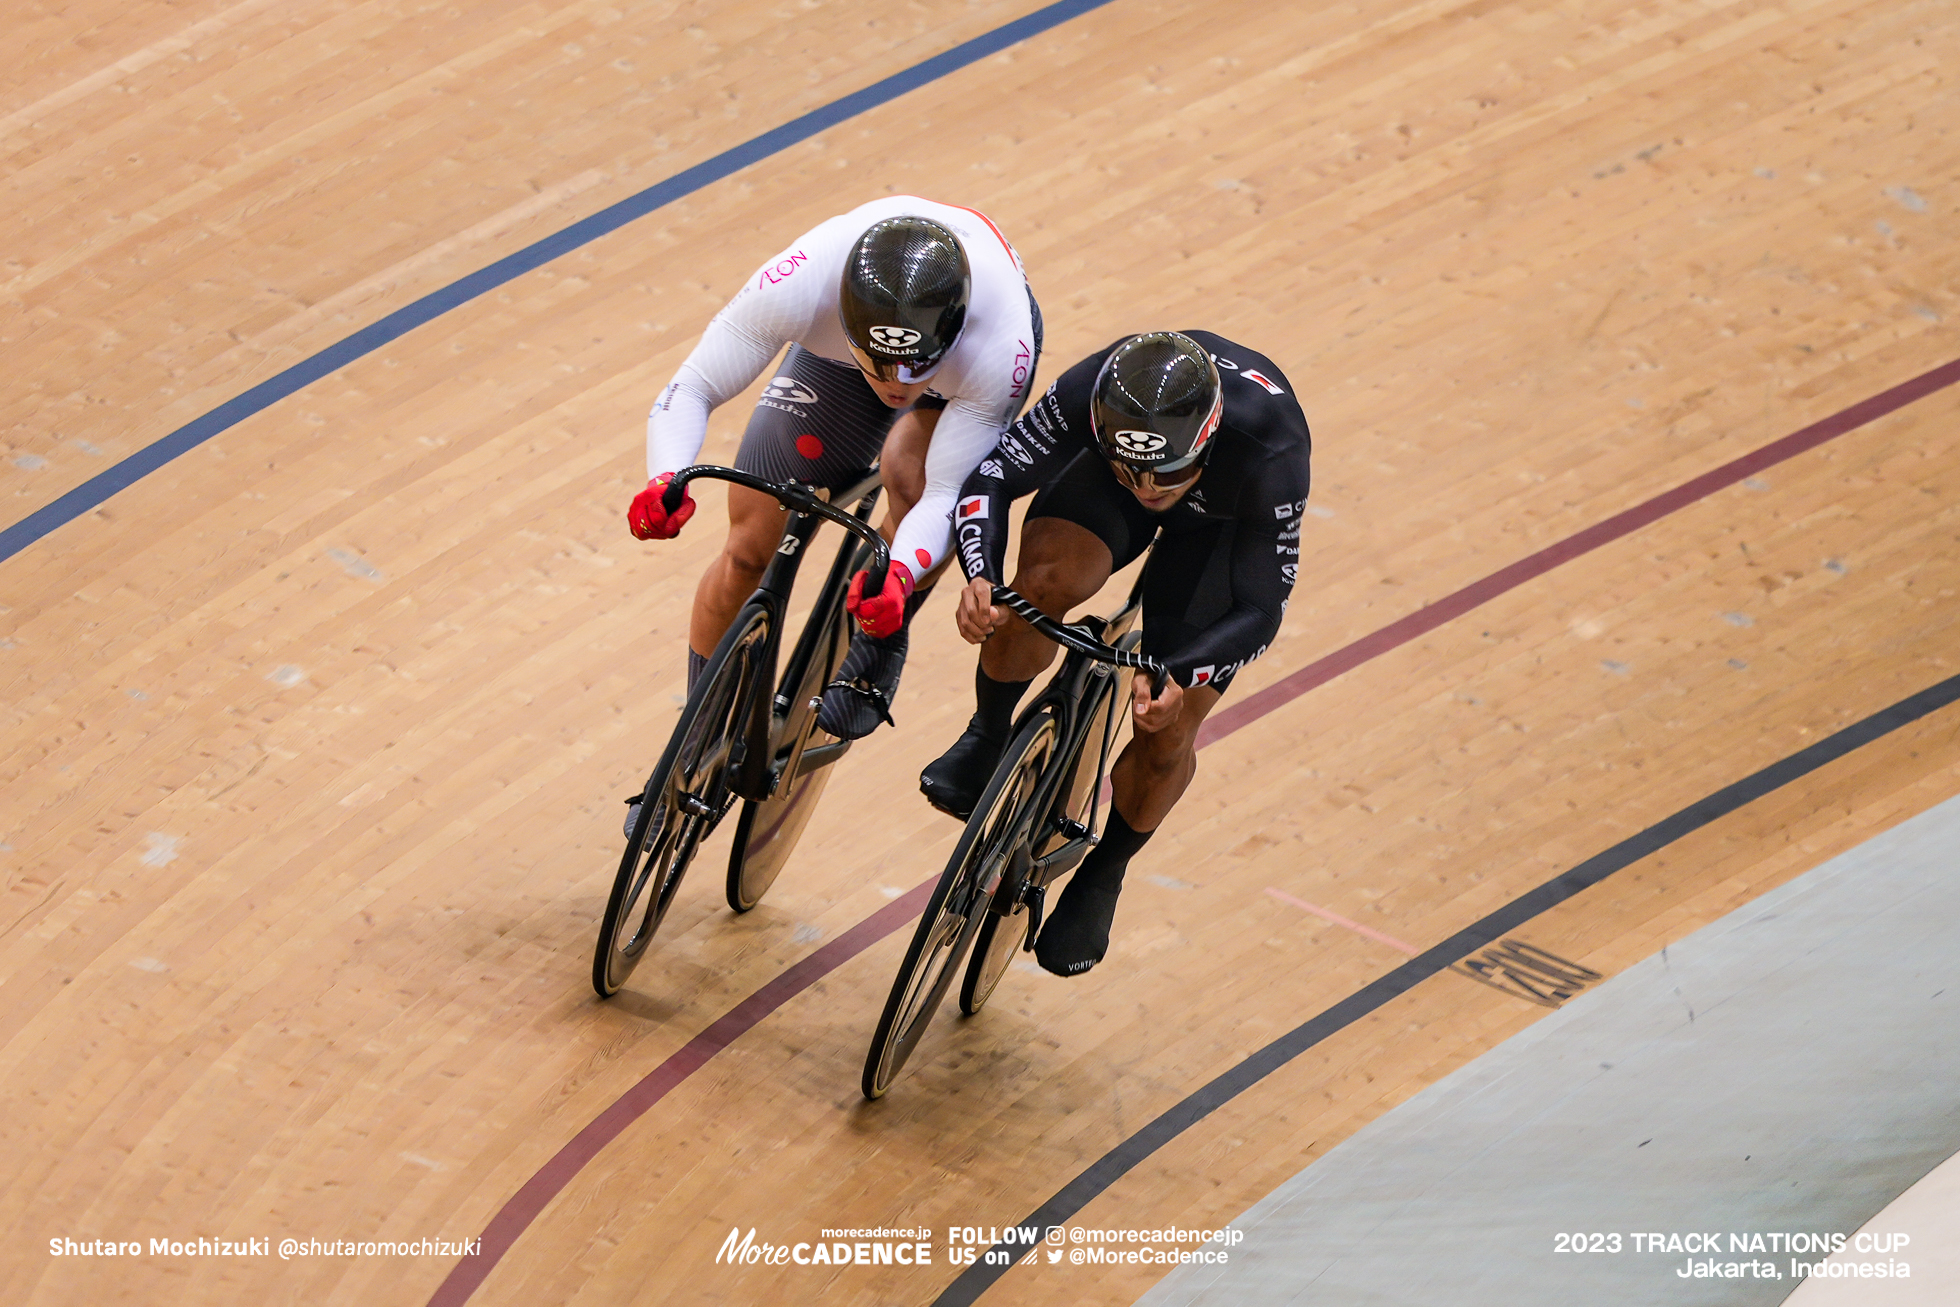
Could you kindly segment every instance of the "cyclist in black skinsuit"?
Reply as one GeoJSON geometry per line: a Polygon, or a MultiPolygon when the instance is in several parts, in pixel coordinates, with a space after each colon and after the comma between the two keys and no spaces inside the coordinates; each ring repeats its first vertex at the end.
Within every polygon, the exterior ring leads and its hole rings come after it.
{"type": "Polygon", "coordinates": [[[1078,362],[1007,432],[964,484],[954,510],[955,545],[970,580],[955,615],[964,638],[984,645],[976,678],[977,710],[959,741],[921,774],[921,789],[935,805],[962,817],[970,812],[1007,743],[1015,707],[1031,681],[1051,662],[1055,647],[991,601],[990,586],[1003,575],[1011,501],[1038,490],[1027,514],[1013,587],[1051,616],[1062,617],[1158,539],[1143,585],[1143,649],[1170,666],[1164,695],[1152,700],[1149,678],[1139,673],[1133,691],[1134,736],[1112,769],[1113,804],[1104,836],[1067,884],[1036,941],[1037,959],[1056,975],[1081,974],[1103,958],[1125,867],[1162,821],[1194,775],[1197,728],[1242,666],[1263,653],[1278,631],[1297,572],[1300,520],[1309,491],[1310,431],[1288,380],[1268,358],[1213,333],[1191,331],[1130,336],[1078,362]]]}

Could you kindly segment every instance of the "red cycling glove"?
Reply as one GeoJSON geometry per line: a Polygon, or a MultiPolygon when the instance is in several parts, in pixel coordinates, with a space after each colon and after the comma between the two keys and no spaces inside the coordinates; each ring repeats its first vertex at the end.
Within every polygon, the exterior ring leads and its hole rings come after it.
{"type": "Polygon", "coordinates": [[[627,515],[630,530],[634,537],[643,540],[674,538],[697,508],[690,492],[683,488],[682,503],[670,516],[662,503],[664,491],[675,475],[669,471],[654,478],[633,499],[627,515]]]}
{"type": "Polygon", "coordinates": [[[908,567],[901,561],[892,560],[886,582],[879,594],[867,599],[862,594],[868,575],[867,571],[860,571],[853,577],[845,601],[846,611],[856,617],[860,627],[867,635],[877,638],[889,637],[899,630],[903,622],[905,602],[915,588],[914,578],[908,567]]]}

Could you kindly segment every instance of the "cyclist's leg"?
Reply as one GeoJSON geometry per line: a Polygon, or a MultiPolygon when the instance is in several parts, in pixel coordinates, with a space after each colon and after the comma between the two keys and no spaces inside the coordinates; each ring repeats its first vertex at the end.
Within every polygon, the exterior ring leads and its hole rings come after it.
{"type": "MultiPolygon", "coordinates": [[[[793,344],[752,414],[734,463],[737,468],[775,481],[799,480],[835,489],[854,481],[875,461],[894,414],[873,395],[855,366],[823,358],[793,344]]],[[[701,658],[711,652],[739,609],[756,587],[781,538],[783,519],[777,499],[757,491],[729,486],[730,532],[722,553],[701,577],[690,625],[690,650],[701,658]]]]}
{"type": "MultiPolygon", "coordinates": [[[[772,497],[738,485],[728,484],[729,532],[720,555],[705,570],[698,583],[691,615],[687,655],[687,689],[691,695],[710,655],[755,588],[779,540],[782,528],[778,502],[772,497]]],[[[638,797],[629,800],[623,830],[630,841],[639,814],[638,797]]],[[[656,817],[643,842],[650,846],[660,833],[662,817],[656,817]]]]}
{"type": "Polygon", "coordinates": [[[774,497],[743,486],[728,484],[729,531],[721,553],[703,573],[697,586],[689,633],[689,684],[690,690],[705,661],[745,601],[754,592],[781,538],[782,522],[779,503],[774,497]]]}
{"type": "Polygon", "coordinates": [[[1100,839],[1064,886],[1036,942],[1037,961],[1048,971],[1064,976],[1085,973],[1104,957],[1127,865],[1144,846],[1195,775],[1195,741],[1199,726],[1220,697],[1219,691],[1205,685],[1182,691],[1179,715],[1160,731],[1133,734],[1112,770],[1112,804],[1100,839]]]}
{"type": "MultiPolygon", "coordinates": [[[[1230,670],[1180,692],[1178,714],[1158,731],[1135,731],[1112,769],[1112,806],[1102,838],[1065,885],[1037,941],[1037,958],[1045,969],[1060,975],[1081,974],[1103,958],[1127,865],[1154,833],[1196,775],[1195,742],[1200,727],[1234,677],[1230,670]]],[[[1210,527],[1168,534],[1159,543],[1144,590],[1144,651],[1159,657],[1187,645],[1229,607],[1230,527],[1210,527]]]]}
{"type": "MultiPolygon", "coordinates": [[[[825,695],[819,721],[823,729],[839,738],[856,739],[868,734],[881,722],[889,722],[909,644],[909,626],[945,565],[920,577],[905,603],[900,630],[882,639],[855,630],[844,661],[825,695]]],[[[886,510],[880,530],[888,544],[894,539],[898,525],[922,496],[925,488],[924,454],[946,402],[928,394],[896,416],[884,438],[880,460],[886,510]]]]}
{"type": "MultiPolygon", "coordinates": [[[[1055,483],[1037,495],[1025,519],[1012,587],[1051,616],[1060,617],[1098,592],[1111,574],[1143,553],[1156,529],[1155,521],[1100,463],[1083,455],[1069,465],[1055,483]]],[[[1032,680],[1052,662],[1056,646],[1017,619],[1010,619],[983,644],[975,679],[976,711],[960,739],[921,774],[921,789],[933,804],[957,816],[970,810],[1008,742],[1014,711],[1032,680]]]]}
{"type": "MultiPolygon", "coordinates": [[[[857,367],[814,355],[793,344],[754,409],[735,460],[736,468],[775,481],[799,480],[834,489],[859,481],[875,459],[894,414],[871,393],[857,367]]],[[[731,483],[728,488],[729,532],[722,550],[698,582],[690,619],[688,649],[688,686],[690,694],[710,655],[759,583],[781,540],[783,519],[780,503],[773,496],[731,483]]],[[[626,823],[629,838],[637,810],[630,805],[626,823]]]]}

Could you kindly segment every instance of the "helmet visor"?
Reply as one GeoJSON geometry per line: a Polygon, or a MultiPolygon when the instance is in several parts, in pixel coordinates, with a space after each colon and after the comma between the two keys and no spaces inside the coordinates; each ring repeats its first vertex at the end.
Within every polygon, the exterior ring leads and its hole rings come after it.
{"type": "Polygon", "coordinates": [[[1202,459],[1194,459],[1175,469],[1141,470],[1131,464],[1116,460],[1106,460],[1117,478],[1126,488],[1148,495],[1176,490],[1187,486],[1199,476],[1203,469],[1202,459]]]}
{"type": "Polygon", "coordinates": [[[885,383],[913,384],[926,380],[936,371],[945,358],[945,350],[929,358],[878,356],[869,353],[847,337],[848,348],[859,369],[868,376],[885,383]]]}
{"type": "Polygon", "coordinates": [[[1200,474],[1222,417],[1222,392],[1216,393],[1211,406],[1187,452],[1181,458],[1165,459],[1162,453],[1171,443],[1157,432],[1135,429],[1108,429],[1093,404],[1090,416],[1091,431],[1112,471],[1126,487],[1148,493],[1173,490],[1189,484],[1200,474]]]}

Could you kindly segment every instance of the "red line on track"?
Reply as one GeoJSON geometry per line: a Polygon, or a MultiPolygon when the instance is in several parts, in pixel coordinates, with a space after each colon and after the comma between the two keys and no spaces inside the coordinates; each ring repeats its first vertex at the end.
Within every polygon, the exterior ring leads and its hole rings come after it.
{"type": "Polygon", "coordinates": [[[557,1152],[499,1211],[481,1235],[481,1252],[460,1261],[429,1300],[429,1307],[456,1307],[464,1303],[546,1205],[601,1149],[729,1044],[824,975],[920,914],[938,877],[934,876],[786,969],[706,1028],[633,1086],[557,1152]]]}
{"type": "MultiPolygon", "coordinates": [[[[1598,523],[1456,591],[1300,669],[1212,715],[1201,730],[1196,744],[1201,748],[1239,730],[1312,689],[1418,637],[1520,585],[1767,468],[1823,444],[1960,381],[1960,360],[1953,360],[1598,523]]],[[[789,967],[731,1009],[639,1081],[554,1155],[500,1210],[483,1231],[480,1253],[459,1262],[429,1301],[429,1307],[461,1307],[546,1206],[602,1148],[714,1056],[815,981],[911,920],[922,909],[936,875],[789,967]]]]}
{"type": "Polygon", "coordinates": [[[1200,728],[1197,744],[1202,749],[1339,675],[1396,648],[1569,561],[1627,535],[1717,491],[1877,419],[1960,380],[1960,359],[1929,371],[1578,532],[1410,614],[1214,713],[1200,728]]]}
{"type": "Polygon", "coordinates": [[[1365,937],[1393,948],[1411,957],[1419,956],[1422,950],[1327,909],[1306,901],[1274,887],[1268,887],[1265,892],[1270,896],[1306,911],[1327,921],[1355,932],[1365,937]]]}

